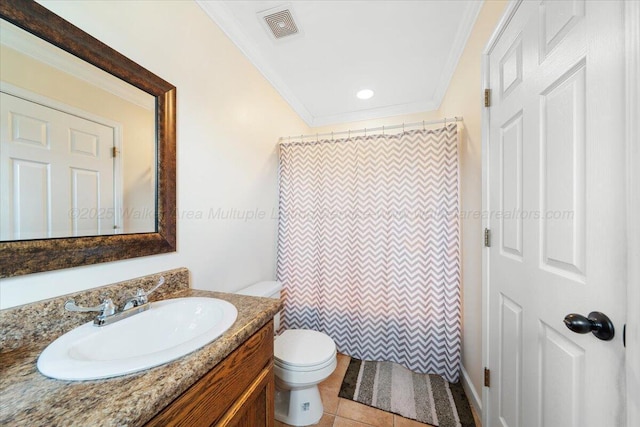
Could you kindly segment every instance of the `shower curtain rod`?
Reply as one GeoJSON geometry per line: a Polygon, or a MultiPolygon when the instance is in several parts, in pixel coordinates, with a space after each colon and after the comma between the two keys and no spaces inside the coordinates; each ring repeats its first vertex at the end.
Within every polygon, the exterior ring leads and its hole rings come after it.
{"type": "Polygon", "coordinates": [[[384,126],[372,128],[365,128],[354,130],[320,133],[295,136],[280,137],[278,141],[287,140],[289,141],[293,138],[302,141],[306,138],[316,138],[316,140],[321,136],[331,136],[332,140],[335,135],[341,135],[348,134],[349,136],[353,133],[364,133],[366,137],[367,132],[374,132],[390,130],[403,128],[403,132],[406,128],[421,126],[424,127],[428,125],[462,121],[463,117],[456,116],[452,118],[447,118],[429,121],[424,121],[405,124],[403,123],[398,125],[384,126]]]}

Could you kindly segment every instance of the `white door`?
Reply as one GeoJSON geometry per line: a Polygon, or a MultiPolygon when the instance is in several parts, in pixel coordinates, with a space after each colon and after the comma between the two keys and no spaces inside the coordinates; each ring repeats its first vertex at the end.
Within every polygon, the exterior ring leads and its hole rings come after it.
{"type": "Polygon", "coordinates": [[[113,128],[51,108],[4,93],[0,93],[0,240],[16,240],[58,237],[85,236],[114,233],[114,192],[112,148],[114,144],[114,132],[113,128]]]}
{"type": "Polygon", "coordinates": [[[574,1],[522,1],[489,55],[489,76],[492,102],[486,113],[489,117],[488,201],[491,214],[491,245],[488,257],[488,355],[492,381],[488,390],[487,427],[509,426],[610,427],[625,426],[624,359],[622,332],[626,317],[626,272],[624,38],[623,1],[574,1]],[[562,321],[570,312],[586,316],[594,310],[608,315],[616,328],[612,341],[602,341],[590,333],[580,334],[570,331],[562,321]]]}

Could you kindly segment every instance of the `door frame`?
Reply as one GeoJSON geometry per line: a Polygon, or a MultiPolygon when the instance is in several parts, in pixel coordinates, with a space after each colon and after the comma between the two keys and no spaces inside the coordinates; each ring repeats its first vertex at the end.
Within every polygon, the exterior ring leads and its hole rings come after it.
{"type": "MultiPolygon", "coordinates": [[[[486,107],[482,107],[482,141],[481,145],[482,157],[482,230],[491,229],[492,223],[490,213],[491,212],[489,186],[490,178],[489,174],[490,166],[489,146],[491,109],[486,107]]],[[[494,31],[490,37],[482,53],[481,64],[481,99],[484,99],[485,90],[490,88],[490,64],[489,57],[501,36],[514,16],[523,0],[512,0],[506,7],[494,31]]],[[[489,368],[489,346],[490,332],[489,311],[490,307],[489,300],[490,274],[489,270],[490,260],[490,254],[487,248],[483,248],[482,254],[482,362],[484,368],[489,368]]],[[[490,413],[489,402],[489,388],[482,384],[482,396],[481,421],[483,426],[489,426],[490,413]]]]}
{"type": "Polygon", "coordinates": [[[640,162],[640,99],[640,83],[637,78],[640,74],[640,2],[632,1],[625,1],[625,49],[626,113],[627,180],[627,230],[628,240],[627,263],[627,312],[626,341],[627,426],[640,425],[640,312],[637,307],[640,302],[640,266],[637,261],[640,257],[640,225],[637,220],[637,214],[640,210],[640,172],[636,167],[640,162]],[[635,396],[634,400],[628,397],[635,396]]]}
{"type": "MultiPolygon", "coordinates": [[[[640,211],[640,171],[630,166],[640,164],[640,123],[637,119],[640,115],[640,82],[634,76],[640,75],[640,2],[625,1],[625,81],[627,98],[625,103],[627,162],[627,196],[626,200],[627,220],[627,323],[626,366],[627,426],[640,425],[640,407],[635,399],[635,405],[627,396],[640,396],[640,311],[636,308],[640,297],[640,267],[636,260],[640,259],[640,224],[635,219],[640,211]]],[[[489,184],[490,158],[489,154],[490,120],[491,109],[484,107],[482,113],[482,228],[492,228],[489,184]]],[[[490,87],[490,66],[489,57],[523,0],[513,0],[507,5],[503,14],[482,53],[481,78],[481,99],[484,99],[484,91],[490,87]]],[[[488,250],[482,250],[482,341],[483,345],[482,360],[484,368],[489,366],[489,342],[491,332],[489,326],[490,255],[488,250]]],[[[482,386],[482,396],[481,419],[483,425],[489,427],[489,388],[482,386]]],[[[622,324],[617,328],[622,333],[622,324]]]]}

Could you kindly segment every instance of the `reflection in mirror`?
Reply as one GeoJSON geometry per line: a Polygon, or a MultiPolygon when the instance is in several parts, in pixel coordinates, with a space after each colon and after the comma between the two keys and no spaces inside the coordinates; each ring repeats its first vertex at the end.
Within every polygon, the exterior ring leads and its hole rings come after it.
{"type": "Polygon", "coordinates": [[[155,97],[1,19],[0,29],[0,241],[156,232],[156,112],[155,97]]]}
{"type": "MultiPolygon", "coordinates": [[[[30,157],[17,167],[1,167],[0,173],[7,182],[0,195],[1,222],[17,209],[9,194],[17,188],[19,197],[24,193],[29,203],[19,206],[20,222],[37,224],[32,230],[15,226],[15,220],[6,226],[7,240],[0,240],[0,278],[126,259],[176,251],[176,87],[50,11],[33,0],[1,0],[0,18],[35,36],[33,44],[51,44],[72,55],[71,59],[58,66],[6,42],[0,61],[5,66],[5,54],[31,64],[12,70],[7,68],[7,82],[0,82],[9,102],[29,101],[26,108],[47,108],[41,117],[28,111],[8,113],[2,118],[4,138],[19,140],[19,155],[29,152],[30,157]],[[55,127],[48,115],[62,114],[69,123],[59,131],[64,134],[62,148],[45,158],[38,158],[35,153],[45,152],[44,145],[52,146],[55,127]],[[121,150],[102,171],[88,162],[105,146],[121,150]],[[61,200],[69,216],[83,215],[74,222],[67,218],[60,219],[64,224],[60,226],[46,212],[61,200]],[[150,116],[151,127],[144,130],[128,124],[134,116],[150,116]],[[69,147],[79,155],[84,155],[84,164],[77,165],[67,157],[60,156],[58,151],[70,151],[69,147]],[[98,197],[110,190],[114,195],[113,214],[98,197]],[[54,157],[63,159],[67,176],[57,177],[54,157]],[[96,219],[116,217],[108,226],[96,225],[96,219]],[[100,131],[87,130],[85,121],[106,127],[100,131]],[[76,70],[94,67],[106,73],[88,74],[76,70]],[[54,87],[39,92],[39,87],[53,80],[54,87]],[[66,86],[70,82],[81,80],[77,89],[66,86]],[[70,237],[35,237],[61,235],[63,228],[70,237]],[[112,182],[112,190],[106,189],[101,184],[112,182]],[[89,99],[96,94],[104,97],[97,101],[89,99]],[[75,70],[63,77],[60,70],[75,70]],[[61,188],[53,182],[67,182],[61,188]],[[137,165],[129,173],[130,162],[137,165]],[[148,206],[153,206],[151,213],[145,213],[148,206]]],[[[1,146],[7,157],[19,157],[1,146]]]]}

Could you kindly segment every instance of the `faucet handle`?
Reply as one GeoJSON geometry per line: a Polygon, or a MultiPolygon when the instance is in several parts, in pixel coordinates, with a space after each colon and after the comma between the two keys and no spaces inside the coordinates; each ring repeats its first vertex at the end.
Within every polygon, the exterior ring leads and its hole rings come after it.
{"type": "Polygon", "coordinates": [[[140,289],[139,288],[138,292],[142,291],[143,292],[145,297],[147,297],[154,292],[161,286],[165,283],[165,279],[164,276],[161,276],[157,284],[150,290],[146,292],[145,292],[140,289]]]}
{"type": "Polygon", "coordinates": [[[161,286],[165,283],[165,279],[164,276],[161,276],[158,282],[153,288],[148,291],[144,291],[143,289],[138,289],[137,294],[138,299],[143,300],[145,304],[147,301],[148,303],[148,297],[154,292],[161,286]]]}
{"type": "Polygon", "coordinates": [[[104,298],[101,304],[97,306],[92,307],[88,307],[78,306],[73,299],[68,300],[65,302],[64,309],[68,311],[77,312],[99,312],[101,316],[109,316],[115,314],[116,306],[110,298],[104,298]]]}
{"type": "Polygon", "coordinates": [[[123,305],[123,311],[148,303],[148,296],[158,289],[158,288],[165,283],[164,276],[161,276],[158,283],[149,291],[145,291],[140,288],[137,290],[136,295],[127,299],[123,305]]]}

